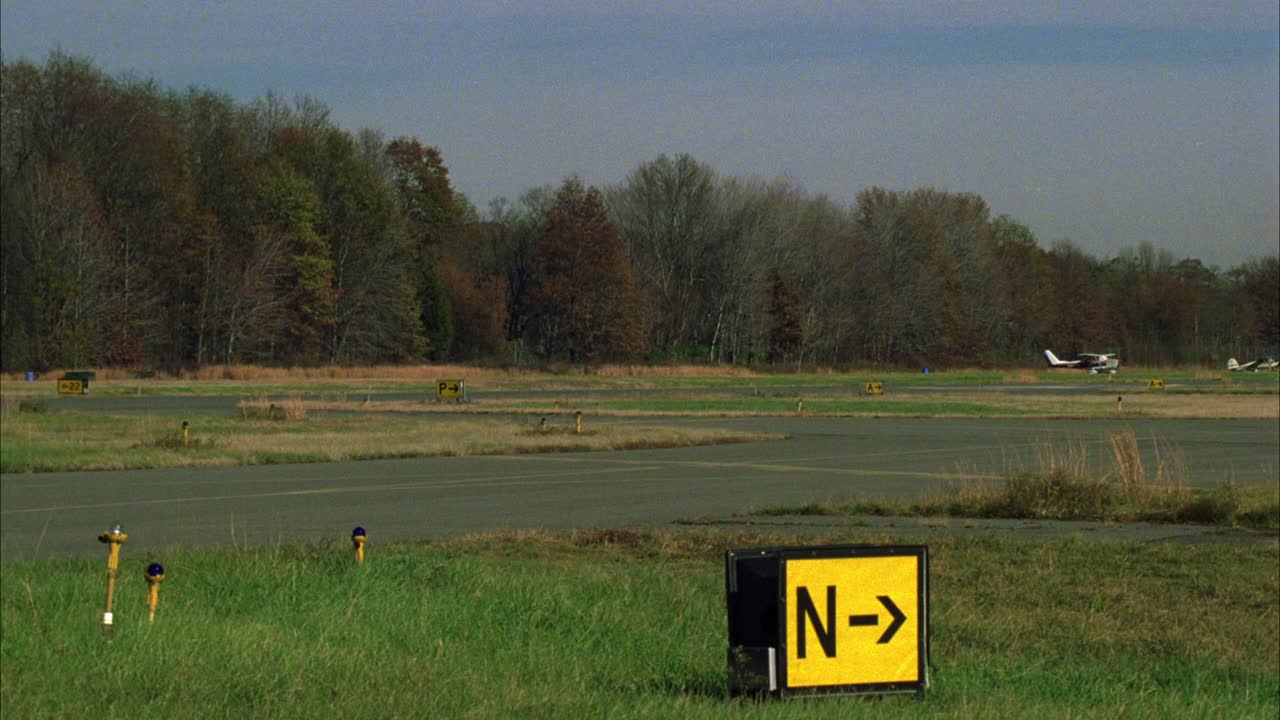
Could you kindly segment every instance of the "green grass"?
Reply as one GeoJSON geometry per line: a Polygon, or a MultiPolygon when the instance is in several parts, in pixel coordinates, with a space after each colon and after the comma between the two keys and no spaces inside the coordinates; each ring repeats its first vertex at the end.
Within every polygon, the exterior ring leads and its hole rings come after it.
{"type": "Polygon", "coordinates": [[[120,417],[73,412],[20,412],[6,417],[0,427],[0,473],[322,462],[384,458],[631,449],[769,440],[784,436],[713,429],[622,426],[590,421],[580,435],[574,431],[573,421],[561,419],[542,428],[535,421],[463,420],[445,416],[353,414],[324,415],[297,420],[275,420],[258,417],[192,416],[188,440],[184,445],[180,423],[172,418],[120,417]]]}
{"type": "MultiPolygon", "coordinates": [[[[1169,392],[1218,392],[1275,394],[1280,391],[1280,373],[1233,373],[1181,368],[1153,368],[1125,367],[1115,376],[1095,375],[1074,371],[1051,371],[1044,369],[976,370],[965,369],[925,373],[899,370],[856,369],[845,372],[756,373],[713,375],[691,375],[656,367],[635,369],[635,374],[562,373],[532,372],[509,374],[479,368],[467,382],[470,390],[557,390],[749,388],[765,394],[777,388],[841,388],[859,392],[867,382],[883,382],[889,391],[894,385],[920,387],[974,387],[1007,384],[1097,385],[1130,391],[1145,388],[1149,379],[1160,378],[1170,385],[1197,383],[1197,388],[1169,388],[1169,392]]],[[[282,378],[189,380],[112,378],[92,382],[88,393],[103,396],[204,396],[237,397],[261,392],[273,395],[303,394],[309,397],[358,397],[368,394],[419,392],[434,399],[436,376],[429,367],[423,367],[418,378],[408,369],[391,369],[391,376],[379,376],[379,371],[371,368],[369,377],[282,378]]],[[[51,376],[30,384],[15,376],[3,378],[0,388],[5,394],[25,396],[56,395],[56,382],[51,376]]],[[[450,367],[446,376],[467,378],[466,369],[450,367]]]]}
{"type": "Polygon", "coordinates": [[[1008,467],[1000,479],[965,479],[952,482],[941,492],[921,498],[898,501],[860,498],[836,499],[802,505],[756,509],[744,514],[775,516],[798,515],[944,517],[1158,522],[1250,527],[1270,531],[1280,530],[1280,485],[1243,486],[1228,482],[1210,490],[1190,487],[1181,450],[1152,438],[1152,463],[1144,465],[1139,438],[1130,428],[1111,433],[1106,465],[1091,461],[1088,445],[1077,441],[1064,443],[1039,442],[1033,448],[1037,457],[1033,462],[1008,467]]]}
{"type": "MultiPolygon", "coordinates": [[[[647,413],[656,414],[793,415],[799,413],[815,415],[971,416],[1020,415],[1037,413],[1033,410],[958,399],[887,400],[882,398],[834,397],[801,398],[795,397],[702,397],[698,396],[621,399],[596,396],[579,398],[559,403],[561,409],[580,409],[593,412],[647,413]]],[[[553,401],[502,401],[501,406],[532,412],[554,409],[553,401]]]]}
{"type": "Polygon", "coordinates": [[[1193,489],[1136,500],[1126,497],[1121,487],[1104,480],[1091,480],[1059,475],[1046,477],[1018,473],[997,484],[979,483],[960,485],[936,496],[900,501],[859,498],[840,499],[795,506],[778,506],[748,511],[747,515],[778,516],[800,515],[995,518],[1174,523],[1245,527],[1268,531],[1280,531],[1280,488],[1250,487],[1228,484],[1212,489],[1193,489]]]}
{"type": "MultiPolygon", "coordinates": [[[[418,545],[379,546],[372,527],[365,565],[355,566],[347,542],[152,556],[124,550],[116,597],[115,638],[108,643],[99,631],[106,571],[100,559],[5,565],[0,581],[0,696],[6,717],[273,718],[778,718],[1275,717],[1280,710],[1279,564],[1275,544],[1241,546],[951,539],[931,541],[932,685],[926,697],[852,698],[760,702],[728,696],[725,674],[726,625],[722,552],[727,548],[796,543],[786,536],[622,532],[524,533],[418,545]],[[157,620],[146,622],[144,568],[153,559],[166,564],[157,620]]],[[[824,537],[813,542],[912,542],[910,538],[824,537]]]]}

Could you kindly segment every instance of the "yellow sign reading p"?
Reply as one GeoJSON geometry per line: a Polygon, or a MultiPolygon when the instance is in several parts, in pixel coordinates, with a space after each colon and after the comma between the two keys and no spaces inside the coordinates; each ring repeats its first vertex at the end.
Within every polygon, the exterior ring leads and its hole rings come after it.
{"type": "Polygon", "coordinates": [[[460,400],[464,397],[465,387],[465,382],[461,379],[437,380],[437,395],[439,399],[451,398],[452,399],[460,400]]]}

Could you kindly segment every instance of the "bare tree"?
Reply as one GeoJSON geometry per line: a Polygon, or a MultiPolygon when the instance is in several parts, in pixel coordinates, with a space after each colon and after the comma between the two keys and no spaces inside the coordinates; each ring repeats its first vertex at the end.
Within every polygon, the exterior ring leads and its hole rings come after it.
{"type": "Polygon", "coordinates": [[[650,344],[665,355],[681,345],[697,343],[704,339],[704,325],[714,301],[704,291],[711,265],[717,216],[715,175],[708,166],[699,163],[686,153],[672,158],[664,155],[635,169],[623,184],[607,193],[608,203],[627,241],[628,255],[646,293],[652,322],[649,332],[650,344]]]}

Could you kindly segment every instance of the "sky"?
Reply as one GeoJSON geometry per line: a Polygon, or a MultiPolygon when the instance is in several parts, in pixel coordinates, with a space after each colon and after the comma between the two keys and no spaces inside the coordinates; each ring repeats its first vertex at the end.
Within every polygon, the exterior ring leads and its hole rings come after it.
{"type": "Polygon", "coordinates": [[[287,98],[307,94],[331,107],[333,122],[346,129],[374,128],[391,137],[407,135],[440,148],[455,187],[480,208],[575,174],[599,188],[621,183],[638,164],[685,152],[727,177],[783,178],[847,206],[868,186],[908,191],[923,186],[982,195],[995,215],[1006,214],[1030,227],[1045,248],[1063,239],[1102,259],[1143,244],[1224,268],[1280,250],[1280,9],[1274,0],[1076,1],[1000,0],[947,3],[918,0],[596,0],[385,0],[377,2],[255,0],[254,4],[213,0],[4,0],[0,5],[0,49],[5,61],[43,62],[52,49],[91,59],[103,72],[153,78],[165,88],[206,87],[247,102],[270,91],[287,98]]]}

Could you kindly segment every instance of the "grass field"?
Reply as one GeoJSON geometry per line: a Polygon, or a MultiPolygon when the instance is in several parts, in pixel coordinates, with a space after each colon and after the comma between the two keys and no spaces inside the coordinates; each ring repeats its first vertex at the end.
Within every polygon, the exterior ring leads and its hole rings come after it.
{"type": "MultiPolygon", "coordinates": [[[[96,395],[153,395],[244,396],[256,393],[321,395],[420,392],[433,397],[436,380],[463,378],[472,390],[575,390],[579,391],[702,388],[749,388],[765,394],[773,390],[811,387],[861,390],[867,382],[882,382],[890,393],[895,385],[922,387],[978,387],[986,385],[1088,385],[1129,392],[1146,388],[1150,379],[1161,379],[1171,386],[1168,393],[1252,393],[1275,394],[1280,391],[1280,373],[1235,373],[1197,368],[1149,368],[1127,366],[1114,376],[1096,375],[1075,371],[1036,369],[994,370],[963,368],[927,373],[889,369],[823,370],[803,372],[767,372],[720,366],[618,366],[548,368],[544,370],[436,365],[367,367],[265,368],[246,366],[213,366],[174,375],[135,372],[121,369],[99,369],[89,391],[96,395]]],[[[0,373],[0,392],[24,397],[54,394],[61,369],[43,372],[36,382],[26,382],[24,374],[0,373]]]]}
{"type": "MultiPolygon", "coordinates": [[[[266,547],[254,550],[135,557],[125,545],[116,595],[114,639],[106,641],[100,629],[105,580],[104,562],[70,561],[6,565],[0,580],[0,696],[6,717],[281,718],[1030,718],[1275,718],[1280,711],[1280,568],[1274,543],[1239,546],[1067,541],[1028,543],[969,538],[931,542],[932,687],[923,699],[908,697],[761,701],[729,697],[725,675],[727,637],[722,552],[728,548],[795,543],[788,536],[583,531],[485,536],[424,545],[379,546],[372,537],[364,565],[356,566],[347,544],[266,547]],[[147,623],[143,569],[154,559],[166,565],[156,621],[147,623]]],[[[814,542],[913,542],[909,537],[809,537],[814,542]]]]}
{"type": "Polygon", "coordinates": [[[544,425],[532,419],[524,423],[507,420],[462,420],[446,417],[366,414],[274,419],[264,407],[264,412],[191,418],[185,444],[180,424],[171,418],[121,417],[73,412],[16,412],[5,418],[0,428],[0,473],[321,462],[383,458],[612,450],[771,440],[783,436],[712,429],[620,426],[589,420],[578,434],[574,419],[559,418],[544,425]]]}
{"type": "Polygon", "coordinates": [[[306,407],[317,410],[368,411],[395,413],[519,413],[535,415],[572,414],[576,409],[596,415],[751,416],[878,417],[882,416],[925,417],[1129,418],[1156,417],[1199,418],[1275,418],[1280,412],[1277,397],[1254,393],[1184,394],[1128,394],[1119,404],[1113,395],[996,394],[911,392],[897,395],[864,396],[827,390],[803,394],[749,396],[706,393],[671,396],[631,397],[622,398],[587,394],[566,395],[559,399],[512,399],[486,400],[460,404],[400,401],[320,399],[302,401],[306,407]]]}
{"type": "Polygon", "coordinates": [[[1034,448],[1037,459],[1029,465],[1008,468],[1001,478],[970,478],[953,481],[944,492],[911,500],[890,501],[852,497],[802,505],[754,509],[743,515],[789,516],[794,515],[936,517],[1160,522],[1237,526],[1273,531],[1280,530],[1280,485],[1246,486],[1224,483],[1213,489],[1192,488],[1180,452],[1154,441],[1153,465],[1144,465],[1139,438],[1130,428],[1111,433],[1106,463],[1091,462],[1087,444],[1042,442],[1034,448]]]}
{"type": "MultiPolygon", "coordinates": [[[[728,696],[723,552],[729,548],[838,542],[917,543],[919,538],[868,533],[820,535],[743,534],[701,528],[684,531],[511,532],[423,544],[380,545],[375,531],[360,567],[345,541],[152,555],[124,549],[115,598],[115,634],[109,642],[101,632],[106,559],[4,564],[0,579],[0,713],[6,718],[827,718],[1272,718],[1280,716],[1280,554],[1275,538],[1242,544],[1139,543],[1098,540],[1014,541],[973,535],[930,539],[932,686],[926,696],[760,701],[728,696]],[[156,622],[147,623],[143,569],[154,560],[166,565],[156,622]]],[[[1170,417],[1276,417],[1277,374],[1231,375],[1192,369],[1125,369],[1114,379],[1081,373],[1009,372],[760,374],[716,369],[609,367],[563,375],[436,366],[420,368],[281,370],[221,367],[167,379],[104,371],[92,385],[94,395],[213,395],[249,399],[227,415],[192,417],[188,442],[173,418],[104,416],[40,408],[50,385],[5,376],[0,471],[326,461],[364,458],[646,447],[758,439],[737,434],[608,425],[605,414],[794,414],[802,396],[806,415],[1102,416],[1119,414],[1112,390],[1124,392],[1124,414],[1170,417]],[[465,377],[473,389],[676,391],[680,396],[598,397],[466,404],[364,401],[364,393],[420,391],[450,377],[465,377]],[[983,384],[1097,384],[1106,394],[965,394],[983,384]],[[458,410],[524,413],[527,421],[450,418],[458,410]],[[1148,376],[1189,386],[1146,394],[1148,376]],[[884,381],[884,397],[861,396],[863,382],[884,381]],[[582,436],[573,431],[575,409],[589,412],[582,436]],[[897,382],[926,387],[922,392],[894,394],[897,382]]],[[[1277,487],[1193,492],[1167,467],[1134,468],[1134,438],[1114,443],[1117,464],[1104,478],[1057,472],[1072,452],[1048,449],[1049,466],[899,505],[847,502],[768,511],[1189,520],[1232,524],[1253,511],[1273,531],[1280,513],[1277,487]]]]}
{"type": "Polygon", "coordinates": [[[997,481],[969,481],[956,484],[948,493],[914,500],[892,501],[852,498],[800,505],[762,508],[742,512],[744,516],[785,516],[808,515],[857,517],[862,516],[990,518],[1174,523],[1242,527],[1274,532],[1280,529],[1280,487],[1223,485],[1210,490],[1181,486],[1155,490],[1137,499],[1113,476],[1096,477],[1024,472],[1009,475],[997,481]]]}

